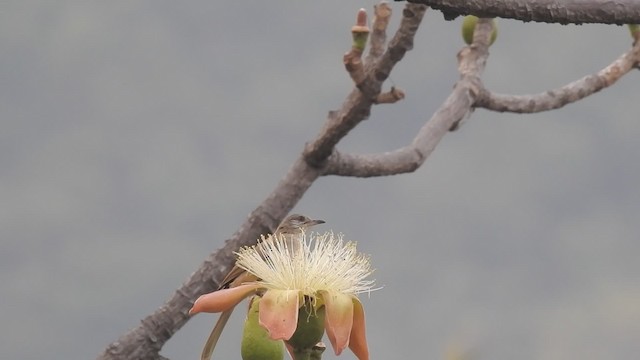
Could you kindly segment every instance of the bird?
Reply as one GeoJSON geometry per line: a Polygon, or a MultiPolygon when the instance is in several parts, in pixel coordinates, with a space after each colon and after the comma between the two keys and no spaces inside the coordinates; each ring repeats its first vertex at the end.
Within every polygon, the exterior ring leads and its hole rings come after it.
{"type": "MultiPolygon", "coordinates": [[[[313,226],[325,223],[325,220],[314,220],[306,216],[298,214],[292,214],[283,220],[273,233],[273,237],[284,237],[288,248],[294,251],[300,247],[302,240],[302,234],[309,228],[313,226]]],[[[234,309],[234,307],[221,313],[204,346],[201,356],[201,360],[208,360],[210,359],[221,334],[234,309]]],[[[256,276],[242,269],[236,265],[234,266],[220,283],[219,290],[236,287],[244,283],[260,280],[256,276]]]]}

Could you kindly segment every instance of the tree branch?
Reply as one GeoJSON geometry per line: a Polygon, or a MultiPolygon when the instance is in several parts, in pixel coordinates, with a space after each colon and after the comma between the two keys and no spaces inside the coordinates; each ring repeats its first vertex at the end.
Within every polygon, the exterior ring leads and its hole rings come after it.
{"type": "Polygon", "coordinates": [[[473,14],[479,17],[495,17],[517,19],[515,20],[566,24],[571,23],[580,24],[584,23],[627,24],[635,24],[640,23],[640,1],[634,0],[618,0],[612,1],[590,0],[409,0],[409,2],[427,5],[444,13],[446,19],[452,19],[459,15],[473,14]]]}
{"type": "MultiPolygon", "coordinates": [[[[480,79],[488,54],[487,48],[492,25],[484,19],[478,22],[473,44],[462,49],[458,55],[458,67],[460,78],[451,94],[418,133],[410,145],[389,153],[366,155],[341,154],[335,150],[335,145],[351,130],[369,116],[373,104],[377,101],[382,85],[394,67],[413,46],[414,37],[426,10],[426,6],[417,4],[407,4],[398,30],[383,55],[371,54],[374,60],[366,64],[364,80],[347,97],[339,110],[330,112],[323,128],[316,138],[308,144],[276,187],[249,216],[242,226],[227,240],[224,247],[210,254],[201,265],[161,307],[141,321],[139,325],[108,346],[98,359],[163,359],[159,354],[162,347],[189,319],[188,310],[199,295],[216,290],[218,282],[235,262],[233,252],[241,246],[254,244],[260,234],[270,232],[295,205],[318,177],[324,175],[359,176],[363,177],[387,175],[413,171],[423,163],[446,133],[472,111],[483,91],[480,79]]],[[[571,22],[567,19],[580,18],[580,12],[591,11],[593,16],[610,16],[621,22],[640,22],[640,5],[618,0],[622,7],[613,9],[598,1],[598,8],[594,7],[595,0],[583,0],[592,6],[581,10],[576,1],[567,1],[568,11],[559,11],[555,8],[537,9],[531,0],[527,0],[526,12],[516,14],[533,16],[538,11],[545,13],[556,22],[571,22]],[[636,17],[632,21],[619,14],[618,10],[636,17]]],[[[457,0],[419,1],[442,8],[446,4],[467,5],[479,10],[479,1],[457,0]]],[[[491,16],[510,17],[503,14],[488,14],[495,9],[490,2],[482,2],[485,13],[477,13],[491,16]]],[[[514,8],[517,0],[501,0],[514,8]]],[[[516,10],[505,8],[504,13],[516,10]]],[[[528,20],[542,21],[532,17],[528,20]]]]}
{"type": "Polygon", "coordinates": [[[371,107],[380,91],[382,84],[388,77],[395,64],[401,60],[406,52],[412,49],[414,37],[426,10],[425,6],[414,4],[407,4],[403,12],[403,16],[399,28],[386,51],[371,69],[367,71],[367,76],[361,85],[350,93],[339,111],[331,111],[319,136],[314,140],[306,145],[304,152],[305,159],[312,166],[320,168],[332,152],[336,144],[351,130],[362,121],[369,117],[371,107]]]}
{"type": "Polygon", "coordinates": [[[162,347],[189,319],[188,311],[199,295],[217,290],[218,283],[235,262],[234,252],[240,247],[254,244],[260,234],[271,232],[276,226],[296,204],[322,172],[316,165],[324,163],[333,150],[333,146],[350,130],[369,115],[372,104],[371,95],[377,95],[386,76],[380,76],[380,68],[384,68],[383,74],[388,74],[393,67],[412,46],[414,37],[426,8],[426,6],[407,3],[401,25],[386,53],[368,75],[367,86],[368,97],[356,89],[349,95],[339,111],[332,112],[324,128],[316,138],[312,144],[308,145],[273,191],[249,216],[242,226],[225,243],[224,247],[210,254],[201,265],[181,286],[164,305],[142,320],[140,324],[109,345],[97,359],[164,359],[158,354],[162,347]]]}
{"type": "Polygon", "coordinates": [[[391,8],[386,2],[382,2],[374,6],[374,15],[372,25],[372,31],[369,43],[369,53],[366,59],[367,64],[371,64],[383,54],[387,38],[387,34],[386,32],[392,12],[391,8]]]}
{"type": "Polygon", "coordinates": [[[591,74],[557,89],[547,91],[543,93],[528,95],[511,95],[495,94],[483,87],[474,106],[500,112],[533,113],[555,109],[559,108],[582,99],[612,85],[640,63],[640,41],[637,41],[633,47],[609,65],[595,74],[591,74]]]}
{"type": "Polygon", "coordinates": [[[474,43],[470,46],[463,48],[458,55],[460,78],[451,94],[420,130],[410,145],[388,153],[359,155],[353,154],[345,154],[335,151],[329,158],[322,175],[335,175],[361,177],[370,177],[412,172],[421,166],[447,132],[470,112],[479,92],[480,76],[484,70],[485,64],[488,57],[488,45],[492,27],[491,22],[486,19],[482,19],[478,22],[474,36],[474,43]]]}

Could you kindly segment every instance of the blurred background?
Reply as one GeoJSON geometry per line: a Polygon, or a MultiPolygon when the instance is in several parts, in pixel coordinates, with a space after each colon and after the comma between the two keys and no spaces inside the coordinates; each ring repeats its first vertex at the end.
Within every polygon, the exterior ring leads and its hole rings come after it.
{"type": "MultiPolygon", "coordinates": [[[[353,86],[340,61],[350,45],[350,29],[360,6],[372,10],[373,1],[259,2],[166,1],[102,2],[9,0],[0,4],[0,289],[0,352],[5,359],[93,359],[109,344],[162,304],[212,250],[218,249],[274,187],[304,146],[320,130],[329,110],[338,108],[353,86]]],[[[639,71],[634,71],[612,87],[560,110],[532,115],[503,114],[477,110],[459,131],[449,134],[416,173],[373,179],[321,177],[294,210],[328,222],[317,229],[343,232],[371,257],[379,290],[364,298],[372,357],[442,359],[452,351],[468,351],[472,359],[633,359],[640,350],[640,172],[639,71]]],[[[501,19],[498,40],[491,48],[484,81],[495,92],[521,94],[543,92],[602,69],[631,46],[627,27],[596,25],[568,26],[525,23],[501,19]]],[[[447,96],[457,78],[455,54],[463,45],[459,31],[462,18],[446,23],[440,12],[428,11],[412,50],[392,73],[392,83],[406,91],[406,101],[374,107],[372,115],[339,144],[341,151],[386,152],[407,144],[447,96]]],[[[197,315],[167,343],[161,354],[172,359],[197,359],[217,315],[197,315]]],[[[219,358],[238,358],[243,313],[237,310],[215,354],[219,358]]],[[[394,3],[393,33],[405,3],[394,3]]],[[[347,351],[340,358],[355,358],[347,351]]]]}

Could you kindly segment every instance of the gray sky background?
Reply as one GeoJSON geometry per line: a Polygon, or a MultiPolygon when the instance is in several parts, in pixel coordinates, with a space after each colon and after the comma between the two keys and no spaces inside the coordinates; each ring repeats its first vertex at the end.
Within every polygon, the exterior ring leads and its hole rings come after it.
{"type": "MultiPolygon", "coordinates": [[[[373,2],[340,1],[292,2],[134,1],[97,2],[16,0],[0,2],[0,289],[0,352],[2,359],[93,359],[103,348],[163,303],[211,251],[219,247],[278,182],[305,143],[320,129],[328,111],[337,108],[352,86],[341,64],[358,7],[372,8],[373,2]]],[[[372,258],[377,283],[385,287],[364,300],[373,359],[442,358],[449,347],[471,348],[474,359],[626,359],[640,353],[640,172],[639,71],[635,71],[613,87],[561,110],[533,115],[501,114],[478,110],[459,132],[448,135],[421,169],[412,174],[374,179],[321,178],[294,210],[328,221],[320,230],[342,231],[372,258]]],[[[601,25],[559,26],[499,20],[500,34],[491,51],[484,80],[491,89],[504,93],[544,92],[602,68],[631,46],[627,28],[601,25]]],[[[408,94],[404,102],[374,108],[371,118],[354,130],[339,146],[344,151],[367,152],[389,151],[407,143],[447,96],[457,78],[455,55],[462,45],[459,30],[461,19],[446,23],[439,12],[429,11],[416,39],[415,47],[392,73],[392,80],[408,94]]],[[[196,359],[217,316],[197,315],[165,347],[162,354],[173,359],[196,359]]],[[[237,311],[216,352],[217,358],[238,358],[241,311],[237,311]]],[[[395,29],[403,4],[393,3],[395,29]]],[[[355,358],[347,351],[341,358],[355,358]]]]}

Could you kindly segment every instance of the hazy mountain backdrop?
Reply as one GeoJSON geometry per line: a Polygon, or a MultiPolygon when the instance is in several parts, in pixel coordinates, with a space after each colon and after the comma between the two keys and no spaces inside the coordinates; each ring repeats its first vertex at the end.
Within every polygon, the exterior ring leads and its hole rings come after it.
{"type": "MultiPolygon", "coordinates": [[[[350,45],[350,31],[358,7],[372,8],[373,2],[341,1],[60,1],[13,0],[0,2],[0,289],[0,357],[4,359],[89,359],[163,303],[211,251],[220,247],[275,185],[304,145],[321,128],[328,111],[337,108],[353,86],[340,61],[350,45]]],[[[473,359],[501,360],[632,359],[640,352],[640,72],[634,71],[613,87],[561,110],[531,115],[501,114],[478,110],[459,131],[448,135],[417,173],[373,179],[321,178],[294,210],[328,221],[318,229],[342,232],[372,258],[377,283],[384,288],[364,298],[372,359],[442,359],[449,348],[470,349],[473,359]]],[[[499,20],[500,35],[491,50],[484,81],[495,92],[521,94],[543,92],[602,69],[631,46],[627,27],[595,25],[563,26],[499,20]]],[[[447,96],[458,76],[455,55],[463,44],[459,32],[461,19],[446,23],[439,12],[429,10],[411,51],[392,74],[393,83],[408,93],[405,102],[375,107],[371,117],[339,144],[341,151],[380,152],[406,145],[447,96]]],[[[197,359],[216,315],[197,315],[161,351],[170,359],[197,359]]],[[[239,359],[240,327],[244,315],[237,311],[216,353],[218,359],[239,359]]],[[[395,31],[404,3],[393,3],[395,31]]],[[[340,358],[354,359],[349,351],[340,358]]]]}

